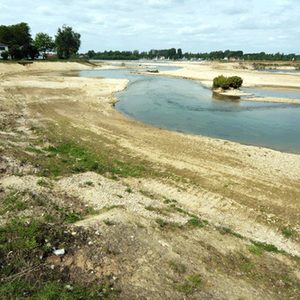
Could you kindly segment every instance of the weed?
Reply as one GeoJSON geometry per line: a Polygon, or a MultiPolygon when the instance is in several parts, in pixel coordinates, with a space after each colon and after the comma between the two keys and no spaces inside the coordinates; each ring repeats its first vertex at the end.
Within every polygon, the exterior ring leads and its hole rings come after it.
{"type": "Polygon", "coordinates": [[[94,186],[94,183],[91,181],[86,181],[84,184],[87,186],[92,186],[90,187],[94,186]]]}
{"type": "Polygon", "coordinates": [[[251,241],[255,246],[263,251],[270,252],[279,253],[281,252],[275,245],[269,244],[262,242],[255,241],[251,241]]]}
{"type": "Polygon", "coordinates": [[[248,248],[250,252],[256,255],[262,255],[263,251],[263,249],[253,244],[251,244],[248,248]]]}
{"type": "Polygon", "coordinates": [[[292,235],[296,232],[290,227],[283,227],[281,231],[284,236],[288,238],[292,236],[294,236],[292,235]]]}
{"type": "Polygon", "coordinates": [[[145,209],[149,211],[155,212],[159,214],[165,215],[166,216],[168,215],[162,208],[156,207],[149,205],[150,206],[146,206],[145,209]]]}
{"type": "Polygon", "coordinates": [[[194,217],[190,219],[189,219],[187,223],[187,225],[193,227],[202,228],[208,224],[207,221],[204,220],[204,221],[198,218],[198,217],[194,217]]]}
{"type": "Polygon", "coordinates": [[[165,197],[164,196],[165,201],[164,199],[164,203],[168,204],[173,203],[177,203],[177,201],[173,199],[169,199],[165,197]]]}
{"type": "Polygon", "coordinates": [[[19,197],[18,193],[12,193],[8,195],[1,201],[0,206],[0,215],[2,215],[8,212],[16,212],[25,210],[28,206],[26,202],[25,202],[19,197]]]}
{"type": "Polygon", "coordinates": [[[218,227],[219,230],[221,234],[229,234],[241,239],[243,239],[243,236],[240,234],[234,231],[230,228],[226,227],[218,227]]]}
{"type": "Polygon", "coordinates": [[[49,188],[53,186],[49,181],[43,178],[41,178],[37,180],[37,184],[43,187],[45,187],[49,188]]]}
{"type": "Polygon", "coordinates": [[[174,261],[170,261],[169,264],[173,271],[179,274],[182,274],[186,272],[186,266],[183,264],[179,262],[174,261]]]}
{"type": "Polygon", "coordinates": [[[108,226],[112,226],[116,224],[112,221],[108,219],[104,219],[106,220],[103,220],[104,224],[108,226]]]}
{"type": "Polygon", "coordinates": [[[157,224],[158,224],[161,229],[170,229],[174,230],[175,229],[182,228],[182,225],[179,224],[174,222],[169,222],[164,220],[160,218],[158,218],[155,220],[157,224]]]}
{"type": "Polygon", "coordinates": [[[132,193],[133,192],[131,188],[129,187],[128,186],[125,190],[125,192],[130,193],[132,193]]]}
{"type": "Polygon", "coordinates": [[[185,278],[184,282],[176,285],[176,289],[186,295],[193,294],[191,293],[198,291],[202,283],[201,276],[197,274],[192,274],[194,275],[190,275],[185,278]]]}

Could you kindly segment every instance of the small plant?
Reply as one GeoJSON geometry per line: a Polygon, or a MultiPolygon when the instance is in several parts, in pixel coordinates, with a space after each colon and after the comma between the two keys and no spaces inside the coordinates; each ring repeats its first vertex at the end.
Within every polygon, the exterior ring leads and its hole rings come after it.
{"type": "Polygon", "coordinates": [[[133,192],[131,188],[129,187],[128,187],[124,190],[128,193],[132,193],[133,192]]]}
{"type": "Polygon", "coordinates": [[[219,228],[218,228],[221,234],[229,234],[241,239],[243,239],[243,236],[240,234],[234,231],[230,228],[226,227],[221,227],[219,228]]]}
{"type": "Polygon", "coordinates": [[[186,266],[183,264],[179,262],[174,261],[170,261],[169,264],[173,271],[179,274],[182,274],[186,272],[186,266]]]}
{"type": "Polygon", "coordinates": [[[197,274],[192,274],[194,275],[190,275],[183,281],[185,282],[176,285],[176,289],[186,295],[192,294],[192,293],[197,291],[200,287],[202,282],[201,277],[201,276],[197,274]]]}
{"type": "Polygon", "coordinates": [[[203,228],[206,224],[207,226],[207,222],[205,221],[203,221],[197,217],[192,217],[192,218],[188,220],[187,224],[192,227],[203,228]]]}
{"type": "Polygon", "coordinates": [[[12,193],[8,195],[1,201],[0,206],[0,215],[2,215],[7,212],[13,212],[22,211],[26,209],[28,205],[27,204],[27,203],[22,200],[17,193],[12,193]]]}
{"type": "Polygon", "coordinates": [[[262,255],[263,253],[263,249],[253,244],[248,247],[248,248],[250,252],[256,255],[262,255]]]}
{"type": "Polygon", "coordinates": [[[86,181],[85,184],[87,186],[92,186],[90,187],[94,186],[94,183],[91,181],[86,181]]]}
{"type": "Polygon", "coordinates": [[[47,180],[43,178],[41,178],[37,180],[37,184],[40,186],[49,188],[52,187],[52,184],[47,180]]]}
{"type": "Polygon", "coordinates": [[[288,238],[292,236],[295,232],[291,227],[283,227],[282,230],[281,229],[283,235],[288,238]]]}
{"type": "Polygon", "coordinates": [[[108,219],[104,219],[106,220],[103,220],[104,224],[108,226],[112,226],[116,224],[112,221],[108,219]]]}
{"type": "Polygon", "coordinates": [[[265,242],[252,241],[252,244],[255,245],[255,246],[263,251],[269,252],[273,252],[277,253],[281,252],[275,245],[264,243],[265,242]]]}

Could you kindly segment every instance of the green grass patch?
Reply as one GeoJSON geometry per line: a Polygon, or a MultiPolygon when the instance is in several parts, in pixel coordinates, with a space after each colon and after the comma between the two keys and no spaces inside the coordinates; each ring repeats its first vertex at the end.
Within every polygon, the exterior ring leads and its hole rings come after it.
{"type": "Polygon", "coordinates": [[[292,237],[294,235],[295,231],[290,227],[283,227],[281,231],[284,236],[288,238],[292,237]]]}
{"type": "Polygon", "coordinates": [[[0,201],[0,215],[2,215],[8,212],[18,212],[27,209],[28,205],[20,196],[18,193],[10,193],[10,194],[6,196],[1,200],[0,201]]]}
{"type": "Polygon", "coordinates": [[[190,275],[185,278],[184,282],[176,284],[176,289],[180,292],[186,294],[184,295],[189,295],[199,290],[201,286],[202,283],[201,276],[197,274],[192,274],[194,275],[190,275]]]}
{"type": "Polygon", "coordinates": [[[191,227],[200,228],[206,227],[205,226],[209,223],[206,221],[204,221],[200,219],[197,217],[192,217],[192,218],[188,220],[187,225],[191,227]]]}
{"type": "Polygon", "coordinates": [[[258,248],[262,251],[278,253],[283,252],[280,250],[274,245],[262,242],[254,241],[252,241],[252,244],[258,248]]]}
{"type": "Polygon", "coordinates": [[[243,239],[243,236],[240,234],[234,231],[230,228],[226,227],[218,227],[219,232],[222,234],[229,234],[241,239],[243,239]]]}
{"type": "Polygon", "coordinates": [[[257,246],[253,244],[251,244],[248,248],[250,252],[256,255],[262,255],[264,251],[262,248],[257,246]]]}

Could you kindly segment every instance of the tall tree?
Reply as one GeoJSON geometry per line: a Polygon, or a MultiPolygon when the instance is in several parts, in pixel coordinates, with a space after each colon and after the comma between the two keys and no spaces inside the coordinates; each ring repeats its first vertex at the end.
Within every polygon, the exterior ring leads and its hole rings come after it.
{"type": "Polygon", "coordinates": [[[73,31],[72,27],[67,26],[63,24],[62,28],[59,28],[56,36],[55,37],[55,43],[57,51],[58,57],[61,58],[65,58],[67,59],[78,52],[81,43],[80,38],[80,34],[73,31]]]}
{"type": "Polygon", "coordinates": [[[45,33],[39,32],[41,33],[37,33],[34,40],[34,45],[38,50],[39,51],[43,53],[43,58],[45,59],[47,55],[46,54],[47,51],[49,51],[53,50],[55,45],[53,40],[52,37],[45,33]]]}
{"type": "Polygon", "coordinates": [[[10,54],[13,59],[20,59],[24,57],[30,56],[30,55],[27,51],[29,48],[32,42],[32,41],[29,24],[23,22],[16,24],[7,26],[3,25],[0,26],[0,42],[1,42],[8,45],[10,54]]]}

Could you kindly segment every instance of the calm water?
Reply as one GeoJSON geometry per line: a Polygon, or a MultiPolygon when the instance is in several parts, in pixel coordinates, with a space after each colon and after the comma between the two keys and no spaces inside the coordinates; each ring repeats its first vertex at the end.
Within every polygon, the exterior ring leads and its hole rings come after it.
{"type": "Polygon", "coordinates": [[[115,106],[119,111],[133,118],[154,126],[184,132],[203,135],[240,142],[246,144],[259,145],[285,151],[300,153],[300,105],[270,103],[214,100],[211,91],[194,81],[158,76],[132,74],[127,70],[97,70],[93,71],[82,71],[80,76],[118,78],[128,78],[131,82],[126,90],[117,94],[119,101],[115,106]]]}
{"type": "Polygon", "coordinates": [[[286,98],[299,99],[299,105],[300,103],[300,89],[291,89],[273,88],[243,88],[241,89],[247,93],[251,93],[257,96],[264,97],[273,97],[286,98]]]}

